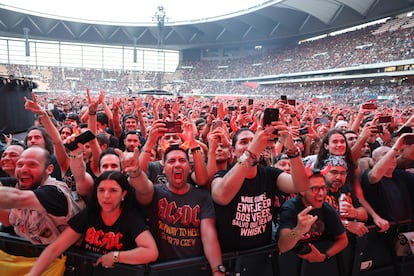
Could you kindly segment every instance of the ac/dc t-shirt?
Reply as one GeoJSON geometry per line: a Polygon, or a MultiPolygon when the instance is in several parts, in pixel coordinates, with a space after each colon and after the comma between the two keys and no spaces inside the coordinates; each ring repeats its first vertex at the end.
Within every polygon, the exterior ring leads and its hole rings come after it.
{"type": "Polygon", "coordinates": [[[69,220],[69,224],[72,229],[83,236],[81,247],[88,251],[101,254],[105,254],[111,251],[123,251],[132,249],[137,247],[135,240],[139,234],[148,229],[143,218],[141,213],[137,210],[133,209],[121,213],[121,214],[114,224],[109,226],[104,223],[101,216],[99,215],[88,213],[87,208],[69,220]]]}

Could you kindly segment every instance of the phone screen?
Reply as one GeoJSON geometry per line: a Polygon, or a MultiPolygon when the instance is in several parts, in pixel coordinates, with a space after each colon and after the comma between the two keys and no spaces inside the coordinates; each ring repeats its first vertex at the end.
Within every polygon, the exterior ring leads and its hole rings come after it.
{"type": "Polygon", "coordinates": [[[282,95],[281,98],[281,99],[286,105],[287,101],[287,96],[286,95],[282,95]]]}
{"type": "Polygon", "coordinates": [[[289,99],[287,100],[289,105],[296,106],[296,100],[294,99],[289,99]]]}
{"type": "Polygon", "coordinates": [[[90,130],[88,130],[84,132],[75,137],[74,141],[71,142],[67,144],[65,144],[65,147],[72,151],[78,148],[78,143],[84,144],[92,140],[96,137],[90,130]]]}
{"type": "Polygon", "coordinates": [[[164,122],[166,126],[167,130],[166,133],[181,133],[182,131],[182,122],[180,121],[167,121],[169,122],[164,122]]]}
{"type": "Polygon", "coordinates": [[[279,119],[279,109],[275,108],[266,108],[264,111],[263,123],[264,127],[265,127],[271,124],[271,122],[280,120],[279,119]]]}
{"type": "Polygon", "coordinates": [[[378,122],[381,123],[390,123],[392,119],[391,116],[380,116],[378,122]]]}

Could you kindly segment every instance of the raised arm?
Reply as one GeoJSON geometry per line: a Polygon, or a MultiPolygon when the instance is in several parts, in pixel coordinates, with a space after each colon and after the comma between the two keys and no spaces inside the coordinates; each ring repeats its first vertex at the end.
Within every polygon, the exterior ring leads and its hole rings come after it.
{"type": "Polygon", "coordinates": [[[55,126],[50,118],[46,112],[46,111],[42,110],[38,103],[37,104],[36,95],[32,91],[32,99],[34,100],[30,100],[24,96],[25,102],[25,109],[30,111],[38,115],[44,127],[50,136],[53,142],[57,161],[61,169],[62,175],[66,172],[69,167],[69,160],[62,140],[57,128],[55,126]]]}

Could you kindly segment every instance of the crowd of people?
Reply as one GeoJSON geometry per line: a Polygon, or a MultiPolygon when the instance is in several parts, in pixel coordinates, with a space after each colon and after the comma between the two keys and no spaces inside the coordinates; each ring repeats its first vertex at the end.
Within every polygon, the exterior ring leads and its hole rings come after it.
{"type": "MultiPolygon", "coordinates": [[[[50,96],[32,94],[32,98],[25,98],[25,108],[34,113],[34,125],[27,132],[24,141],[13,139],[12,135],[5,135],[5,147],[0,160],[3,186],[0,190],[0,216],[3,229],[23,237],[35,244],[50,244],[38,260],[30,275],[38,275],[58,256],[82,237],[80,245],[84,250],[102,255],[97,261],[95,271],[110,271],[116,263],[140,264],[173,260],[206,255],[213,275],[225,275],[222,253],[246,250],[277,242],[281,253],[295,250],[299,257],[311,262],[325,262],[346,248],[349,240],[366,235],[370,224],[378,226],[379,231],[387,231],[391,222],[412,218],[414,194],[412,166],[414,158],[414,114],[411,107],[369,100],[357,105],[338,104],[335,99],[289,103],[281,99],[258,98],[244,99],[236,98],[220,99],[185,97],[114,97],[106,95],[103,90],[97,95],[87,90],[85,95],[75,97],[56,95],[51,105],[50,96]],[[322,249],[311,243],[304,249],[301,241],[323,237],[332,237],[332,246],[322,249]]],[[[267,258],[247,264],[248,271],[266,267],[267,258]]]]}
{"type": "MultiPolygon", "coordinates": [[[[98,275],[110,274],[116,263],[143,264],[206,256],[212,275],[226,275],[222,254],[257,248],[275,242],[281,254],[294,251],[298,257],[310,262],[322,263],[344,251],[351,241],[368,234],[368,225],[375,225],[380,232],[387,232],[391,223],[413,218],[414,190],[414,137],[413,86],[408,82],[381,85],[309,84],[251,88],[228,82],[199,82],[204,79],[256,76],[334,68],[386,61],[413,58],[411,28],[400,28],[394,31],[371,34],[380,26],[372,26],[361,30],[307,43],[270,53],[225,61],[226,68],[216,69],[223,61],[204,61],[188,64],[192,69],[178,72],[186,84],[180,84],[180,91],[200,90],[219,95],[226,91],[227,97],[175,96],[171,97],[115,95],[105,91],[125,91],[135,79],[128,72],[58,68],[41,69],[41,75],[52,90],[77,91],[82,87],[89,87],[84,94],[56,93],[32,93],[31,98],[24,98],[25,109],[33,113],[33,126],[28,129],[24,139],[20,141],[9,134],[3,134],[0,164],[0,219],[2,230],[22,237],[34,244],[48,245],[28,275],[39,275],[55,259],[71,246],[77,246],[86,251],[99,254],[91,273],[98,275]],[[332,242],[322,249],[312,242],[322,237],[332,242]],[[231,94],[245,94],[249,97],[232,97],[231,94]],[[377,96],[391,96],[382,101],[377,96]]],[[[268,256],[244,264],[246,271],[259,271],[273,276],[268,256]]],[[[8,75],[34,74],[29,67],[7,64],[8,75]]],[[[140,77],[157,80],[157,73],[141,73],[140,77]]],[[[194,267],[187,274],[194,275],[194,267]]]]}

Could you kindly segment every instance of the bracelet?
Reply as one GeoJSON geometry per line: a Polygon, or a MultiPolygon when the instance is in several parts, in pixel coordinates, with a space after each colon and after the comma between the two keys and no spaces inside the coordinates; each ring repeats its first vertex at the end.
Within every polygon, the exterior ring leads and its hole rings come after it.
{"type": "Polygon", "coordinates": [[[151,150],[147,149],[146,149],[142,151],[142,153],[146,153],[150,154],[153,152],[151,150]]]}
{"type": "Polygon", "coordinates": [[[117,251],[114,251],[113,254],[113,263],[118,263],[119,261],[119,253],[121,252],[117,251]]]}
{"type": "Polygon", "coordinates": [[[88,115],[92,116],[97,114],[95,111],[94,113],[88,112],[88,115]]]}
{"type": "Polygon", "coordinates": [[[74,159],[79,158],[83,156],[83,152],[79,152],[79,153],[75,155],[71,155],[69,152],[68,157],[70,159],[74,159]]]}
{"type": "Polygon", "coordinates": [[[142,174],[142,170],[141,168],[137,168],[139,169],[130,172],[129,174],[129,178],[137,178],[142,174]]]}
{"type": "Polygon", "coordinates": [[[326,252],[321,254],[325,255],[325,259],[324,262],[326,262],[330,260],[331,256],[327,253],[326,252]]]}
{"type": "Polygon", "coordinates": [[[290,236],[295,240],[300,240],[300,237],[296,231],[297,230],[292,229],[289,233],[290,236]]]}
{"type": "Polygon", "coordinates": [[[246,149],[246,151],[248,154],[253,160],[252,164],[253,163],[254,164],[258,162],[258,159],[257,155],[250,151],[251,150],[246,149]]]}
{"type": "Polygon", "coordinates": [[[343,220],[345,221],[342,221],[345,228],[346,229],[348,229],[349,223],[349,221],[347,220],[343,220]]]}
{"type": "Polygon", "coordinates": [[[295,158],[301,155],[299,154],[301,153],[298,147],[295,147],[295,150],[289,150],[289,149],[285,151],[285,153],[289,159],[295,158]]]}
{"type": "Polygon", "coordinates": [[[201,146],[197,146],[195,147],[190,149],[190,152],[193,153],[197,151],[201,150],[201,146]]]}

